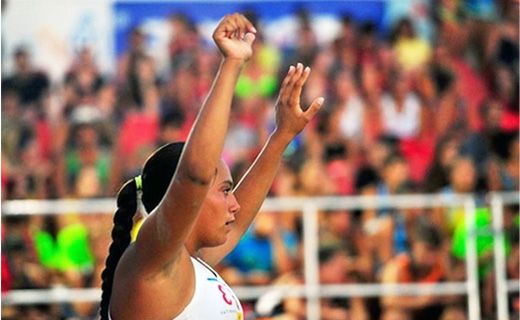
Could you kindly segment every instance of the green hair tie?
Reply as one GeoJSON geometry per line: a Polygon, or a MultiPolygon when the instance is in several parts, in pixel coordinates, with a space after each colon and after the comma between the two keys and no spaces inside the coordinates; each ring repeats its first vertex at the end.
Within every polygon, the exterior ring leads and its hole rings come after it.
{"type": "Polygon", "coordinates": [[[137,190],[140,191],[142,191],[142,176],[140,175],[134,178],[137,190]]]}

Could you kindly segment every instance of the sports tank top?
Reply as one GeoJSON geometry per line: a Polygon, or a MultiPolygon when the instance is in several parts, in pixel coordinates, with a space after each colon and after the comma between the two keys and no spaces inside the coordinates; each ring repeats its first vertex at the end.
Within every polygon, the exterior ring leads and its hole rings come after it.
{"type": "Polygon", "coordinates": [[[200,319],[231,320],[243,320],[243,310],[239,300],[232,290],[217,273],[217,272],[199,258],[191,258],[195,272],[195,290],[192,299],[185,308],[174,320],[196,320],[200,319]]]}
{"type": "Polygon", "coordinates": [[[218,274],[218,273],[200,259],[191,257],[195,273],[195,288],[193,296],[191,300],[181,313],[172,320],[204,320],[208,319],[217,320],[243,320],[244,318],[242,307],[238,298],[232,290],[218,274]]]}

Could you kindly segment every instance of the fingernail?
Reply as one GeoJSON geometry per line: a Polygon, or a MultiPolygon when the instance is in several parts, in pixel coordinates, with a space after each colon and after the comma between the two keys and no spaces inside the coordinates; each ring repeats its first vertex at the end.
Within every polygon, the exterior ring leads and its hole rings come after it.
{"type": "Polygon", "coordinates": [[[291,72],[295,69],[294,66],[291,65],[289,69],[289,72],[291,72]]]}
{"type": "Polygon", "coordinates": [[[307,66],[304,71],[304,72],[308,73],[306,72],[310,72],[310,67],[307,66]]]}
{"type": "Polygon", "coordinates": [[[316,102],[320,105],[322,105],[324,101],[324,99],[325,98],[322,97],[318,98],[316,102]]]}
{"type": "Polygon", "coordinates": [[[255,27],[251,27],[250,31],[254,33],[258,32],[257,31],[255,27]]]}
{"type": "Polygon", "coordinates": [[[297,67],[299,70],[302,69],[303,66],[300,62],[299,64],[298,62],[297,67]]]}

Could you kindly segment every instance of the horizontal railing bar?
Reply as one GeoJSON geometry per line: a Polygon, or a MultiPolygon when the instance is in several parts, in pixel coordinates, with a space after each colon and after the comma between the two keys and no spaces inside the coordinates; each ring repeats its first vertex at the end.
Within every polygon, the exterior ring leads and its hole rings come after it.
{"type": "MultiPolygon", "coordinates": [[[[352,284],[320,285],[318,292],[319,297],[323,298],[340,297],[374,297],[391,295],[398,296],[439,295],[466,294],[467,286],[465,282],[454,282],[452,283],[422,284],[352,284]]],[[[64,288],[55,288],[51,289],[15,290],[6,292],[2,296],[2,305],[39,304],[46,304],[68,302],[99,302],[101,295],[101,290],[97,288],[74,289],[64,288]]],[[[280,291],[284,297],[306,297],[306,285],[273,285],[271,286],[241,286],[233,287],[233,289],[240,299],[247,300],[257,299],[264,294],[273,291],[280,291]]]]}
{"type": "MultiPolygon", "coordinates": [[[[420,195],[412,194],[410,195],[378,196],[310,197],[287,197],[269,198],[265,200],[262,207],[262,211],[278,211],[301,210],[307,205],[312,205],[323,210],[353,209],[410,208],[429,208],[444,205],[462,205],[467,198],[473,196],[466,194],[455,195],[433,194],[426,194],[420,195]]],[[[115,209],[116,200],[112,198],[101,198],[97,199],[71,199],[49,200],[11,200],[2,202],[2,215],[41,215],[75,213],[86,214],[112,213],[115,209]]],[[[497,195],[502,196],[506,204],[518,203],[520,195],[518,192],[497,193],[497,195]]]]}

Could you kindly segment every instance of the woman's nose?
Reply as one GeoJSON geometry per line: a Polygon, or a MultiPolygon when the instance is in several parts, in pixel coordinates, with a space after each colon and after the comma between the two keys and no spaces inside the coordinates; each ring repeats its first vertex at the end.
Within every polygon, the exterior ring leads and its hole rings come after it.
{"type": "Polygon", "coordinates": [[[237,200],[234,194],[231,194],[231,201],[229,207],[230,211],[235,214],[237,214],[240,210],[240,205],[237,200]]]}

